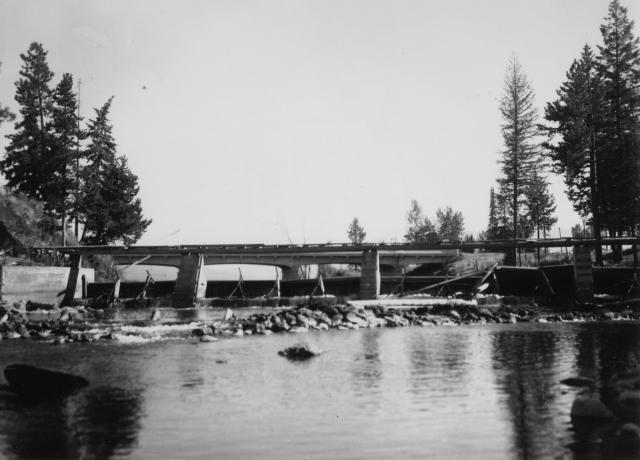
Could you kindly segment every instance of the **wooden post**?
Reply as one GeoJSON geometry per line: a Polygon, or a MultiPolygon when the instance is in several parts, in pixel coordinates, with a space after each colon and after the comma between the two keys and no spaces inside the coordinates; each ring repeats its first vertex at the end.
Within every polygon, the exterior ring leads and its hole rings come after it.
{"type": "Polygon", "coordinates": [[[81,260],[81,255],[76,253],[75,253],[70,255],[70,269],[66,288],[64,297],[60,306],[71,305],[74,298],[80,270],[81,260]]]}
{"type": "Polygon", "coordinates": [[[118,276],[115,282],[114,287],[113,296],[113,300],[115,301],[119,300],[120,289],[121,285],[121,280],[118,276]]]}
{"type": "Polygon", "coordinates": [[[87,297],[87,280],[85,275],[83,274],[81,277],[82,288],[81,293],[81,297],[84,299],[88,298],[87,297]]]}

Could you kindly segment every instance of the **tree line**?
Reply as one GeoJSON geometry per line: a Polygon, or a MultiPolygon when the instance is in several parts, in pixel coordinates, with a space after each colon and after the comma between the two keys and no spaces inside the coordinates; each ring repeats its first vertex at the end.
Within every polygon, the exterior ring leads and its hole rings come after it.
{"type": "MultiPolygon", "coordinates": [[[[0,170],[6,179],[8,188],[43,203],[46,214],[61,225],[64,245],[68,225],[72,223],[76,240],[84,244],[108,244],[117,241],[130,245],[139,239],[151,222],[143,217],[137,176],[130,170],[126,157],[118,155],[109,115],[113,97],[109,98],[101,107],[94,109],[93,117],[85,123],[79,112],[78,94],[74,90],[73,75],[64,72],[56,86],[52,85],[54,75],[47,62],[47,52],[40,43],[34,42],[21,57],[20,79],[16,83],[15,100],[20,107],[13,134],[6,135],[9,142],[0,164],[0,170]]],[[[16,119],[9,109],[0,105],[0,123],[16,119]]]]}
{"type": "MultiPolygon", "coordinates": [[[[600,29],[602,40],[596,51],[586,43],[579,57],[574,60],[566,74],[566,79],[557,91],[557,99],[546,104],[542,123],[538,116],[533,88],[515,55],[509,61],[504,78],[503,94],[499,102],[503,148],[499,153],[500,174],[490,192],[487,230],[478,235],[478,240],[545,238],[557,222],[555,200],[549,189],[549,174],[553,172],[563,177],[567,195],[576,211],[591,229],[575,227],[571,230],[575,235],[599,238],[603,235],[615,237],[636,235],[640,227],[640,41],[633,33],[634,23],[618,0],[612,0],[600,29]]],[[[407,215],[407,233],[403,236],[406,242],[430,242],[471,240],[473,236],[464,234],[464,217],[449,207],[438,209],[435,223],[426,216],[416,200],[412,200],[407,215]]],[[[365,233],[357,218],[349,225],[348,236],[353,243],[362,243],[365,233]]],[[[602,249],[599,243],[596,247],[596,264],[602,265],[602,249]]],[[[614,261],[622,258],[621,247],[613,247],[614,261]]],[[[511,262],[516,262],[514,252],[510,257],[511,262]]]]}
{"type": "MultiPolygon", "coordinates": [[[[608,8],[608,13],[600,27],[602,42],[595,51],[586,43],[579,58],[575,59],[566,74],[566,79],[557,91],[557,99],[546,104],[543,123],[538,123],[533,90],[517,59],[513,58],[507,67],[503,97],[500,103],[504,148],[500,156],[501,175],[497,180],[498,190],[491,189],[488,226],[486,237],[490,239],[525,238],[536,232],[546,234],[556,221],[554,197],[548,192],[547,169],[551,170],[562,177],[567,188],[567,195],[576,211],[591,228],[591,234],[599,240],[603,234],[613,237],[636,235],[640,222],[640,54],[639,39],[633,35],[634,23],[628,18],[627,11],[618,0],[612,0],[608,8]]],[[[602,265],[602,245],[596,244],[596,264],[602,265]]],[[[622,258],[621,247],[614,247],[614,261],[622,258]]]]}

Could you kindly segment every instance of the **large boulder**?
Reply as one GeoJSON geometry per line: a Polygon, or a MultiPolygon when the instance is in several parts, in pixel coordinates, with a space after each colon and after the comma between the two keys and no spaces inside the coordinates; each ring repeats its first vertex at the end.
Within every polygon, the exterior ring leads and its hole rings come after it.
{"type": "Polygon", "coordinates": [[[22,364],[13,364],[8,366],[4,370],[4,374],[10,390],[21,395],[33,397],[47,397],[67,395],[90,384],[88,381],[82,377],[66,373],[58,372],[22,364]]]}
{"type": "Polygon", "coordinates": [[[291,360],[298,361],[307,360],[314,357],[318,356],[323,353],[323,351],[309,345],[303,344],[299,344],[287,348],[278,352],[279,355],[291,360]]]}

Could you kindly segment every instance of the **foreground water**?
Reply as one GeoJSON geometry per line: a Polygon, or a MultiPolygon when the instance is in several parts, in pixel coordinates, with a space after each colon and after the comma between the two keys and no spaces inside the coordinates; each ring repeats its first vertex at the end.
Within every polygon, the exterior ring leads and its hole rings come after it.
{"type": "Polygon", "coordinates": [[[285,459],[398,458],[600,458],[597,451],[585,452],[573,433],[569,415],[572,402],[579,390],[560,385],[562,378],[579,375],[605,382],[613,373],[640,367],[640,322],[599,323],[525,324],[334,331],[233,338],[207,344],[181,338],[137,343],[100,342],[54,346],[19,339],[0,343],[0,366],[24,363],[81,374],[91,381],[91,386],[62,401],[28,402],[7,393],[0,393],[0,455],[7,458],[272,458],[285,459]],[[322,356],[306,362],[291,362],[277,355],[278,350],[304,341],[326,350],[322,356]]]}

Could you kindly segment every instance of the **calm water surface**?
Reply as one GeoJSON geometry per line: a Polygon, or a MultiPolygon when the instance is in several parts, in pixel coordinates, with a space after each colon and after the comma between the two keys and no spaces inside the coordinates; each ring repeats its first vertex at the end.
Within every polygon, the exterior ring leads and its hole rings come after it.
{"type": "Polygon", "coordinates": [[[225,339],[215,343],[198,343],[186,338],[134,344],[112,343],[71,344],[54,346],[19,340],[0,342],[0,367],[19,362],[77,373],[91,380],[91,386],[62,401],[26,402],[6,393],[0,393],[0,456],[8,458],[276,458],[280,459],[393,458],[573,458],[574,435],[568,414],[578,390],[558,384],[565,377],[580,375],[606,381],[612,373],[640,366],[640,324],[630,322],[602,323],[529,324],[335,331],[225,339]],[[305,341],[326,350],[321,357],[302,363],[289,362],[276,354],[280,349],[305,341]]]}

